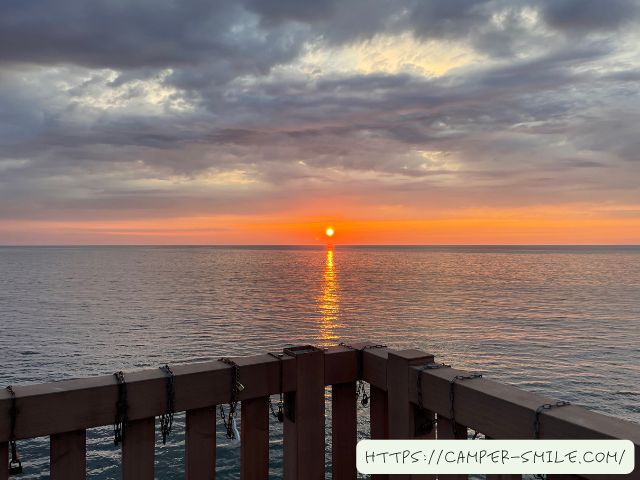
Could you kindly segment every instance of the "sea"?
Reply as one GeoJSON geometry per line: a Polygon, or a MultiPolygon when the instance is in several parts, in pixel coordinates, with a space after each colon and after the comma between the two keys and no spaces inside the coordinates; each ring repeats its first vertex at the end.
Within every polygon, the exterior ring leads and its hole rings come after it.
{"type": "MultiPolygon", "coordinates": [[[[437,360],[534,392],[571,402],[602,413],[640,423],[640,246],[235,246],[72,246],[68,247],[0,247],[0,385],[21,385],[188,363],[208,361],[224,356],[255,354],[279,350],[288,345],[312,344],[322,346],[366,340],[396,348],[418,348],[434,354],[437,360]]],[[[112,425],[88,430],[88,479],[120,479],[120,452],[113,444],[112,425]]],[[[173,433],[165,446],[157,434],[156,475],[158,479],[183,479],[184,415],[177,414],[173,433]]],[[[25,472],[20,478],[48,478],[48,438],[18,441],[25,472]]],[[[218,479],[239,478],[239,447],[228,442],[219,421],[217,457],[218,479]]],[[[271,417],[270,454],[271,478],[281,476],[282,426],[271,417]]],[[[366,436],[367,407],[358,405],[360,436],[366,436]]]]}

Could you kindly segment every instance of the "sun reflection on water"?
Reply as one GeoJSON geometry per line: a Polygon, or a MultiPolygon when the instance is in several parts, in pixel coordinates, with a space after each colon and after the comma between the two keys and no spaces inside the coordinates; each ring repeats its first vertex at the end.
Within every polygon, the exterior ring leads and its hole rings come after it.
{"type": "Polygon", "coordinates": [[[339,302],[339,287],[336,274],[334,260],[334,250],[333,246],[329,245],[326,251],[326,256],[322,287],[321,293],[319,297],[319,307],[321,314],[320,334],[322,341],[326,344],[333,343],[338,337],[335,330],[338,324],[339,302]]]}

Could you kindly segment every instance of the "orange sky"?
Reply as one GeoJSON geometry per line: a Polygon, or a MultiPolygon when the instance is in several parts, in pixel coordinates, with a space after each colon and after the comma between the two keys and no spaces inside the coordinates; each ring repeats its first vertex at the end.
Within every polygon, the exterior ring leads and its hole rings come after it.
{"type": "Polygon", "coordinates": [[[4,244],[324,244],[327,240],[324,231],[330,225],[336,232],[332,240],[336,244],[634,244],[640,243],[640,217],[623,215],[615,216],[601,212],[580,212],[556,207],[545,210],[536,209],[488,210],[461,212],[418,219],[362,219],[323,215],[305,217],[269,216],[243,216],[185,217],[152,220],[92,221],[2,221],[0,225],[4,244]]]}

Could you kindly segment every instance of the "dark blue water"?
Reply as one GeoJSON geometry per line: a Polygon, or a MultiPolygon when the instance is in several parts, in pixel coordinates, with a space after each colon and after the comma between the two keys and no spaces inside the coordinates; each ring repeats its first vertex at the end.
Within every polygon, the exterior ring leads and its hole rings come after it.
{"type": "MultiPolygon", "coordinates": [[[[396,347],[415,347],[435,353],[440,360],[461,368],[483,371],[486,376],[640,423],[640,247],[347,247],[328,251],[324,248],[268,247],[253,248],[183,247],[0,247],[0,381],[2,385],[42,382],[173,364],[210,360],[225,355],[244,355],[279,349],[287,343],[324,345],[366,339],[396,347]]],[[[119,453],[112,445],[111,427],[88,431],[88,477],[102,480],[119,478],[119,453]]],[[[157,447],[157,478],[170,479],[182,477],[183,419],[180,415],[169,445],[157,447]]],[[[48,443],[44,439],[20,443],[28,474],[22,478],[48,478],[48,443]]],[[[238,478],[238,449],[229,445],[219,427],[218,478],[238,478]]],[[[271,442],[273,477],[278,477],[281,448],[280,425],[273,420],[271,442]]]]}

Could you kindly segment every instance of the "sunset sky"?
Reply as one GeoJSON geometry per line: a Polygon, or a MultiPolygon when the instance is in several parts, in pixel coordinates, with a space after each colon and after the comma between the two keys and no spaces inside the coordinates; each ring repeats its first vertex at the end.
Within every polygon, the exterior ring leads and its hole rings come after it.
{"type": "Polygon", "coordinates": [[[320,244],[329,225],[335,229],[335,244],[640,244],[640,1],[560,0],[527,1],[487,0],[239,0],[5,0],[0,3],[0,244],[320,244]]]}

